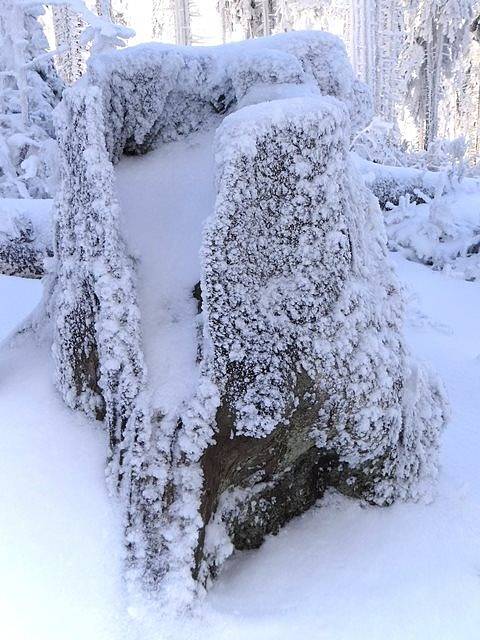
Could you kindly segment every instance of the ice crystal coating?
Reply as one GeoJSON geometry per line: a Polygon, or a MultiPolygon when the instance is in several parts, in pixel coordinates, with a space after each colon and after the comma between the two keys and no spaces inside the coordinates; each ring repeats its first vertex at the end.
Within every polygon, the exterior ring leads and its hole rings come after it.
{"type": "Polygon", "coordinates": [[[103,419],[110,436],[109,485],[120,494],[123,507],[127,561],[132,584],[159,591],[163,599],[179,606],[188,603],[200,583],[206,583],[232,548],[223,537],[251,546],[311,504],[319,495],[312,490],[304,503],[289,501],[280,515],[274,513],[278,487],[291,492],[297,470],[305,487],[321,467],[319,456],[329,461],[324,476],[313,479],[320,494],[326,484],[381,505],[412,494],[435,473],[437,436],[446,412],[438,384],[410,361],[403,342],[401,296],[388,264],[378,206],[354,170],[348,152],[350,128],[363,117],[357,85],[338,39],[322,33],[300,33],[212,49],[144,46],[95,57],[85,78],[67,91],[56,118],[62,158],[62,188],[56,203],[56,270],[52,278],[57,383],[68,404],[103,419]],[[135,263],[119,233],[119,206],[114,188],[114,165],[123,154],[140,154],[166,143],[217,127],[215,147],[217,199],[205,226],[200,268],[196,387],[193,396],[156,407],[149,385],[137,292],[135,263]],[[243,504],[226,499],[233,492],[244,499],[243,504]],[[272,470],[267,482],[265,464],[267,456],[272,470]],[[261,514],[253,506],[261,501],[261,514]]]}

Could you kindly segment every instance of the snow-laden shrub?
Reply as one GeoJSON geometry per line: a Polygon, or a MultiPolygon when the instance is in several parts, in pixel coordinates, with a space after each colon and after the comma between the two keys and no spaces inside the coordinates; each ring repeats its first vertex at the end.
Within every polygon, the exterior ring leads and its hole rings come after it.
{"type": "Polygon", "coordinates": [[[401,251],[406,257],[450,274],[455,277],[476,281],[480,275],[480,209],[478,205],[478,193],[480,186],[477,180],[460,175],[464,172],[460,163],[451,163],[445,170],[435,171],[410,167],[395,167],[372,163],[354,154],[353,158],[356,166],[369,188],[377,198],[384,214],[389,248],[394,251],[401,251]]]}
{"type": "Polygon", "coordinates": [[[457,167],[460,172],[465,162],[465,155],[467,151],[467,144],[464,137],[460,137],[452,140],[438,139],[433,140],[429,145],[425,155],[425,160],[428,166],[433,170],[437,170],[457,167]]]}
{"type": "Polygon", "coordinates": [[[0,199],[0,273],[31,278],[41,278],[45,272],[45,260],[53,255],[52,247],[51,200],[15,199],[0,199]]]}
{"type": "Polygon", "coordinates": [[[402,166],[406,164],[405,152],[402,146],[399,132],[394,124],[385,122],[376,117],[363,129],[354,136],[351,147],[353,151],[366,160],[376,163],[392,166],[402,166]]]}
{"type": "Polygon", "coordinates": [[[52,193],[55,176],[55,149],[52,113],[61,96],[63,86],[56,73],[51,59],[45,56],[47,42],[37,17],[43,12],[36,6],[27,7],[7,3],[3,0],[0,4],[0,89],[2,104],[0,110],[0,197],[45,198],[52,193]]]}

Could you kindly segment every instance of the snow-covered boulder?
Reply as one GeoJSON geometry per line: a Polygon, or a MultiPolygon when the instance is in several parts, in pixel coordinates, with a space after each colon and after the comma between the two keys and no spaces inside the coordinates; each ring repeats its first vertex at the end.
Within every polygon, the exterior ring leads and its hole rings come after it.
{"type": "Polygon", "coordinates": [[[361,116],[355,102],[355,80],[338,40],[326,34],[297,34],[212,49],[143,46],[95,58],[84,80],[67,91],[56,117],[62,158],[62,188],[56,203],[56,269],[51,279],[57,385],[69,405],[103,420],[110,436],[109,479],[122,500],[130,583],[140,584],[178,606],[189,602],[199,586],[207,583],[234,548],[252,548],[294,516],[308,509],[328,486],[379,505],[421,494],[435,474],[437,438],[445,417],[444,399],[436,381],[409,359],[402,337],[402,300],[386,258],[385,239],[378,205],[352,167],[348,150],[352,115],[361,116]],[[124,154],[160,153],[167,150],[143,182],[134,175],[135,197],[120,185],[129,181],[120,161],[124,154]],[[176,181],[179,163],[188,159],[192,180],[202,181],[202,187],[176,181]],[[184,247],[201,256],[192,268],[184,247]],[[173,234],[156,219],[161,214],[178,232],[173,234]],[[188,244],[199,227],[198,246],[188,244]],[[150,206],[150,218],[141,215],[150,206]]]}

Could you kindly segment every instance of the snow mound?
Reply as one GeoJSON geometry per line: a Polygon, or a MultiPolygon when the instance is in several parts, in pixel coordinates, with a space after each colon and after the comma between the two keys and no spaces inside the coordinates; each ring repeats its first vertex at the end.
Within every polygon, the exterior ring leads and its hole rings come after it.
{"type": "Polygon", "coordinates": [[[476,280],[480,278],[480,206],[478,200],[480,184],[460,184],[452,188],[445,188],[445,175],[439,174],[434,194],[430,197],[424,194],[420,203],[411,202],[407,197],[401,199],[397,206],[393,206],[384,213],[387,230],[389,247],[395,251],[400,251],[409,258],[427,265],[436,270],[442,270],[453,277],[469,280],[476,280]]]}

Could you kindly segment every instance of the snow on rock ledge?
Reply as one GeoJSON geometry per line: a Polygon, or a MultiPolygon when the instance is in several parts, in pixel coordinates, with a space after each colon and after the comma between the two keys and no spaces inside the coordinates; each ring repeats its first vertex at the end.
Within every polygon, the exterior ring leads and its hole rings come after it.
{"type": "Polygon", "coordinates": [[[331,95],[347,103],[353,130],[366,126],[371,114],[366,88],[355,78],[342,41],[332,35],[320,32],[295,32],[257,40],[215,47],[180,47],[153,43],[95,56],[90,63],[88,75],[91,83],[102,87],[104,108],[109,125],[106,131],[107,149],[112,160],[117,162],[122,153],[139,153],[147,151],[158,142],[166,142],[198,130],[207,128],[215,114],[229,112],[251,87],[260,84],[316,84],[323,95],[331,95]]]}

